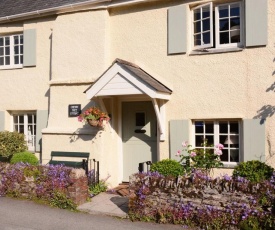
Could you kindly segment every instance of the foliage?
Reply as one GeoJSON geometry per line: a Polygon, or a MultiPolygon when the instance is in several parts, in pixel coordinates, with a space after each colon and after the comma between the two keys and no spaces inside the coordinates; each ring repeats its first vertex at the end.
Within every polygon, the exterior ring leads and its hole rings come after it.
{"type": "Polygon", "coordinates": [[[185,165],[184,169],[186,173],[190,173],[193,169],[197,169],[204,170],[208,176],[213,168],[217,168],[223,166],[223,164],[220,159],[220,155],[222,155],[222,149],[224,148],[222,144],[219,144],[214,147],[213,145],[208,145],[207,140],[204,140],[203,145],[202,143],[202,148],[193,149],[191,148],[192,146],[187,144],[189,143],[186,141],[182,143],[183,148],[182,153],[183,151],[182,155],[180,150],[178,151],[176,156],[180,157],[181,158],[179,162],[185,165]]]}
{"type": "Polygon", "coordinates": [[[20,152],[26,151],[27,149],[27,147],[26,142],[24,138],[24,134],[14,132],[2,131],[4,132],[0,132],[0,156],[8,158],[12,156],[14,154],[20,152]]]}
{"type": "Polygon", "coordinates": [[[183,167],[180,163],[175,160],[169,159],[165,159],[158,162],[152,164],[150,168],[150,171],[155,172],[157,172],[156,171],[165,176],[173,176],[175,177],[183,174],[183,167]]]}
{"type": "Polygon", "coordinates": [[[103,126],[103,121],[109,122],[110,118],[107,113],[104,112],[99,109],[100,108],[94,107],[90,107],[78,116],[78,121],[83,122],[83,121],[86,122],[89,120],[97,120],[99,121],[99,125],[97,126],[103,126]]]}
{"type": "MultiPolygon", "coordinates": [[[[152,221],[159,223],[169,223],[178,224],[197,229],[211,229],[215,230],[220,229],[247,229],[268,230],[275,229],[274,202],[275,204],[275,172],[269,180],[261,181],[259,187],[244,178],[238,177],[235,178],[225,175],[221,178],[212,178],[200,171],[194,171],[190,177],[185,176],[180,179],[184,186],[194,186],[196,193],[201,194],[202,190],[210,187],[218,181],[219,185],[223,185],[228,184],[230,188],[246,195],[249,200],[241,200],[225,203],[220,206],[205,205],[184,200],[178,202],[174,202],[168,199],[166,204],[159,194],[160,188],[156,185],[171,182],[167,178],[155,172],[142,173],[136,174],[137,178],[130,189],[134,191],[134,195],[130,197],[129,204],[129,216],[131,220],[152,221]],[[266,201],[264,207],[261,203],[260,200],[264,193],[266,201]],[[155,202],[152,200],[152,196],[158,196],[155,202]],[[192,179],[192,184],[189,183],[192,179]],[[257,187],[257,192],[254,191],[257,187]]],[[[170,191],[170,189],[166,191],[167,187],[162,188],[171,196],[178,196],[170,191]]],[[[184,192],[184,189],[175,184],[175,190],[184,192]]],[[[227,191],[226,195],[230,194],[227,191]]]]}
{"type": "Polygon", "coordinates": [[[107,181],[110,176],[109,174],[105,179],[99,180],[99,181],[97,184],[94,176],[94,170],[91,170],[88,174],[89,191],[91,195],[92,196],[93,196],[97,195],[102,192],[106,192],[108,188],[107,181]]]}
{"type": "Polygon", "coordinates": [[[238,166],[234,168],[233,175],[234,177],[241,176],[239,177],[244,177],[249,180],[253,182],[259,182],[262,180],[268,179],[272,176],[274,169],[266,164],[257,160],[253,160],[251,161],[243,162],[238,165],[238,166]]]}
{"type": "Polygon", "coordinates": [[[31,191],[28,192],[28,199],[39,200],[63,208],[68,207],[68,209],[73,209],[71,202],[64,198],[65,194],[66,188],[71,185],[71,181],[69,175],[72,169],[73,168],[66,167],[62,165],[36,166],[31,165],[23,163],[18,163],[12,165],[0,162],[0,196],[22,197],[26,198],[26,188],[24,185],[27,177],[30,178],[32,186],[31,187],[31,191]],[[59,204],[56,200],[60,199],[59,204]]]}
{"type": "Polygon", "coordinates": [[[63,209],[67,209],[73,211],[75,211],[77,206],[76,204],[63,193],[57,190],[56,189],[53,193],[52,198],[50,200],[50,204],[51,206],[56,207],[63,209]]]}
{"type": "Polygon", "coordinates": [[[28,163],[32,165],[38,165],[39,161],[38,159],[33,153],[29,152],[19,152],[21,153],[17,153],[13,155],[10,161],[11,164],[20,163],[18,162],[28,163]]]}

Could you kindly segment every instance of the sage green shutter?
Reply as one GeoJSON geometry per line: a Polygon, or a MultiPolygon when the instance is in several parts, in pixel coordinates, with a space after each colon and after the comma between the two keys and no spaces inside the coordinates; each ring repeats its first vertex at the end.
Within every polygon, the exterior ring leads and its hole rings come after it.
{"type": "Polygon", "coordinates": [[[186,53],[187,49],[187,9],[186,5],[181,5],[173,7],[172,7],[168,9],[168,54],[186,53]]]}
{"type": "Polygon", "coordinates": [[[183,141],[189,141],[189,132],[190,120],[171,120],[169,129],[170,131],[169,138],[170,136],[170,159],[180,160],[180,158],[176,156],[178,150],[182,150],[183,149],[182,144],[183,141]]]}
{"type": "Polygon", "coordinates": [[[267,29],[268,31],[267,24],[267,13],[268,15],[267,6],[267,0],[246,0],[245,3],[245,19],[246,43],[246,47],[255,46],[260,46],[267,45],[267,29]]]}
{"type": "Polygon", "coordinates": [[[46,128],[48,120],[48,110],[37,110],[36,119],[36,152],[40,152],[42,149],[42,132],[41,134],[42,129],[46,128]]]}
{"type": "Polygon", "coordinates": [[[243,122],[243,142],[244,140],[243,147],[243,161],[258,160],[265,161],[265,123],[260,119],[244,119],[243,122]]]}
{"type": "Polygon", "coordinates": [[[28,30],[24,30],[23,35],[23,42],[24,40],[23,47],[23,66],[25,67],[36,66],[36,30],[34,29],[30,29],[28,30]]]}
{"type": "Polygon", "coordinates": [[[5,130],[5,112],[4,111],[0,111],[0,132],[5,130]]]}

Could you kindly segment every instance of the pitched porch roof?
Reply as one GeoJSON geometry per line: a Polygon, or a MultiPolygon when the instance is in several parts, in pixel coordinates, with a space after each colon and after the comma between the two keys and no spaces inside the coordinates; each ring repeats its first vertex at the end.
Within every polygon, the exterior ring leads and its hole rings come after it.
{"type": "Polygon", "coordinates": [[[153,77],[141,68],[133,63],[125,61],[126,60],[116,59],[110,67],[87,89],[85,91],[88,99],[91,99],[96,96],[135,95],[144,94],[148,95],[151,99],[160,99],[169,100],[172,90],[153,77]]]}

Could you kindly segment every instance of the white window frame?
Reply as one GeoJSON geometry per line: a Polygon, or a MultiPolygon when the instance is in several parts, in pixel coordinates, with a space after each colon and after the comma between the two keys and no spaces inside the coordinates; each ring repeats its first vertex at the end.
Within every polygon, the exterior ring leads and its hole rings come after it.
{"type": "MultiPolygon", "coordinates": [[[[215,42],[216,48],[224,48],[231,47],[229,48],[238,47],[242,47],[243,45],[243,7],[242,2],[231,2],[229,3],[217,5],[215,7],[215,38],[216,38],[215,42]],[[238,43],[232,43],[224,44],[220,44],[219,39],[220,41],[219,21],[220,17],[219,16],[219,7],[231,5],[235,5],[238,4],[240,8],[240,42],[238,43]]],[[[229,28],[230,30],[230,25],[229,28]]],[[[230,23],[230,20],[229,21],[230,23]]]]}
{"type": "MultiPolygon", "coordinates": [[[[202,49],[209,48],[213,47],[213,6],[212,2],[210,2],[196,7],[192,9],[192,37],[193,45],[194,49],[202,49]],[[194,10],[200,9],[201,11],[203,7],[208,6],[209,6],[210,8],[210,44],[201,45],[197,46],[194,45],[194,10]]],[[[202,24],[202,19],[201,21],[201,31],[203,27],[202,24]]]]}
{"type": "MultiPolygon", "coordinates": [[[[35,112],[13,112],[11,115],[11,123],[12,131],[16,131],[15,127],[14,118],[16,116],[23,116],[23,123],[19,123],[18,121],[17,125],[22,125],[24,126],[24,130],[23,134],[25,135],[25,139],[28,147],[28,150],[32,152],[35,152],[36,136],[37,117],[35,112]],[[31,115],[33,123],[29,124],[28,121],[28,116],[31,115]],[[32,131],[32,135],[31,132],[30,134],[28,129],[31,125],[32,131]],[[36,116],[35,120],[34,117],[34,116],[36,116]]],[[[19,126],[18,129],[19,131],[19,126]]]]}
{"type": "Polygon", "coordinates": [[[192,49],[195,50],[203,50],[205,49],[210,50],[214,50],[230,48],[239,48],[243,47],[244,35],[244,28],[243,23],[244,20],[243,5],[242,1],[233,1],[235,2],[230,2],[222,4],[218,4],[213,6],[213,3],[211,2],[197,6],[193,8],[192,9],[192,18],[191,22],[192,24],[191,29],[192,27],[192,34],[191,32],[192,37],[191,42],[192,40],[192,49]],[[239,43],[235,43],[221,44],[219,42],[220,37],[219,34],[219,7],[227,5],[232,5],[235,4],[239,4],[240,10],[240,41],[239,43]],[[210,6],[210,44],[203,45],[197,46],[194,43],[194,10],[199,9],[201,9],[209,4],[210,6]],[[215,29],[214,27],[213,12],[215,9],[215,29]],[[215,36],[215,48],[214,45],[214,37],[212,36],[215,36]]]}
{"type": "MultiPolygon", "coordinates": [[[[192,123],[192,145],[194,148],[196,147],[195,142],[196,131],[195,130],[195,122],[200,122],[198,121],[205,122],[213,122],[214,126],[214,146],[218,144],[219,144],[219,140],[220,134],[223,135],[225,135],[219,132],[219,123],[222,122],[228,122],[226,123],[233,122],[237,122],[238,124],[238,134],[235,135],[239,137],[238,138],[239,148],[234,148],[230,147],[230,145],[224,149],[228,149],[228,161],[223,161],[221,162],[225,165],[223,166],[231,166],[233,167],[240,163],[242,158],[241,157],[241,152],[242,154],[241,148],[242,144],[241,139],[241,121],[239,120],[228,120],[224,119],[218,120],[214,120],[200,119],[198,120],[193,120],[192,123]],[[239,161],[237,162],[230,161],[230,150],[234,150],[232,149],[238,149],[239,151],[239,161]]],[[[203,134],[204,136],[208,134],[204,132],[203,134]]],[[[214,149],[214,147],[212,148],[208,147],[208,149],[214,149]]],[[[234,136],[234,134],[230,134],[230,136],[234,136]]],[[[201,149],[207,149],[203,147],[202,147],[201,149]]],[[[224,146],[224,143],[220,143],[223,144],[224,146]]]]}
{"type": "MultiPolygon", "coordinates": [[[[15,45],[14,38],[16,36],[23,36],[22,32],[21,34],[4,35],[0,36],[1,39],[2,37],[5,41],[5,37],[9,37],[10,39],[10,53],[9,55],[10,59],[10,63],[9,65],[3,64],[5,65],[0,65],[0,69],[8,69],[23,68],[23,62],[19,64],[15,64],[14,61],[15,54],[14,49],[15,45]]],[[[20,47],[21,44],[19,42],[19,61],[20,59],[20,54],[21,56],[20,47]]],[[[5,59],[5,45],[3,46],[4,52],[3,56],[5,59]]],[[[22,53],[24,59],[24,55],[22,51],[22,53]]],[[[23,44],[21,45],[24,45],[24,41],[23,44]]],[[[20,37],[19,40],[20,42],[20,37]]],[[[24,40],[24,37],[23,38],[24,40]]]]}

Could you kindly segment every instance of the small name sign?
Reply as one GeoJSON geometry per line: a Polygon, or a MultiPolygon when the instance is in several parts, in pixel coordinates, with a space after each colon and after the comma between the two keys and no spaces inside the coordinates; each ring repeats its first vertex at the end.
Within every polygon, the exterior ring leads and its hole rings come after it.
{"type": "Polygon", "coordinates": [[[73,105],[69,105],[68,108],[68,116],[71,117],[76,117],[80,115],[81,113],[81,105],[79,104],[71,104],[73,105]]]}

